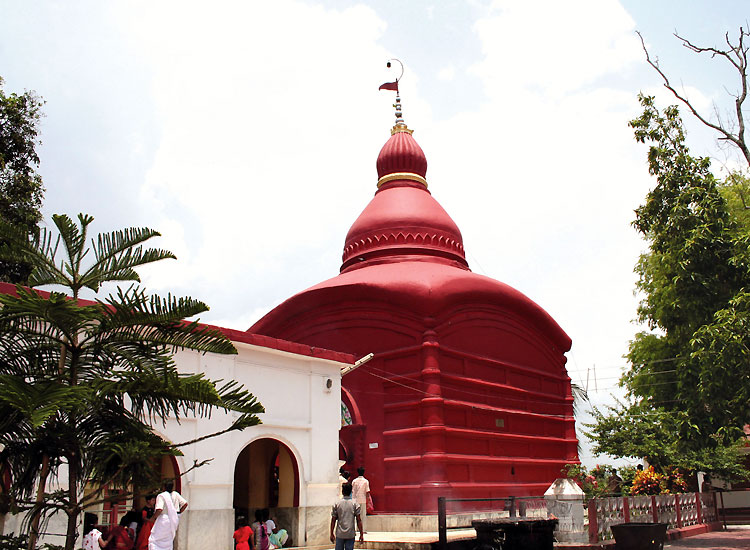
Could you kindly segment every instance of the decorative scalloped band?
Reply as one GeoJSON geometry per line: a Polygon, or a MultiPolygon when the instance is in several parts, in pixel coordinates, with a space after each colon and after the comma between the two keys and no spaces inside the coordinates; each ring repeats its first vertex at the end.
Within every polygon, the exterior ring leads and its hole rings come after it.
{"type": "Polygon", "coordinates": [[[377,183],[377,187],[380,188],[384,184],[391,181],[398,180],[408,180],[417,182],[423,184],[427,189],[428,185],[425,178],[417,174],[409,172],[399,172],[395,173],[387,174],[379,179],[377,183]]]}
{"type": "Polygon", "coordinates": [[[460,258],[465,258],[464,249],[462,243],[447,235],[442,235],[437,233],[415,232],[404,232],[392,233],[373,235],[363,239],[356,240],[345,245],[342,257],[343,262],[348,261],[351,257],[364,253],[374,248],[392,245],[421,245],[443,250],[457,254],[460,258]]]}

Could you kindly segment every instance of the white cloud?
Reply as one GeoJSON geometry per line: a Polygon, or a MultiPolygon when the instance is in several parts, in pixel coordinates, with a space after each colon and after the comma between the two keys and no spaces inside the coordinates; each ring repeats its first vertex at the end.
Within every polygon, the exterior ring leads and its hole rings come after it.
{"type": "MultiPolygon", "coordinates": [[[[48,100],[43,163],[49,212],[90,210],[103,225],[145,224],[163,232],[160,245],[177,253],[179,260],[148,268],[143,274],[150,290],[194,295],[212,306],[204,321],[245,329],[264,312],[291,295],[338,272],[345,233],[375,192],[375,159],[393,121],[392,94],[376,88],[395,76],[383,66],[394,55],[407,63],[401,89],[407,122],[428,157],[430,190],[462,229],[471,268],[518,288],[547,309],[574,340],[568,371],[578,381],[592,365],[616,371],[634,331],[633,265],[643,245],[629,222],[652,182],[646,171],[645,147],[636,144],[626,121],[638,115],[637,90],[657,92],[661,104],[673,103],[656,78],[644,79],[644,59],[632,19],[616,0],[505,0],[471,11],[474,22],[455,17],[450,7],[427,10],[429,24],[409,28],[408,21],[389,35],[389,8],[374,2],[335,10],[305,1],[245,2],[140,2],[13,5],[0,21],[0,59],[7,78],[39,91],[48,100]],[[425,46],[448,37],[455,41],[457,56],[426,69],[419,62],[425,46]],[[432,40],[401,41],[402,33],[419,28],[432,40]],[[458,79],[467,66],[471,78],[458,79]]],[[[721,90],[714,84],[688,89],[691,99],[706,108],[721,90]]],[[[688,123],[691,139],[701,133],[688,123]]],[[[704,137],[706,151],[714,138],[704,137]]]]}
{"type": "Polygon", "coordinates": [[[441,68],[437,75],[439,80],[444,81],[450,81],[454,79],[456,74],[455,67],[452,65],[441,68]]]}
{"type": "Polygon", "coordinates": [[[639,55],[639,42],[633,33],[634,21],[616,0],[575,0],[568,2],[549,0],[530,2],[515,0],[498,0],[493,5],[495,14],[477,22],[476,28],[482,40],[485,58],[471,69],[484,80],[489,94],[503,96],[511,89],[518,91],[535,90],[551,96],[579,89],[590,84],[600,77],[617,72],[622,66],[633,62],[639,55]]]}
{"type": "MultiPolygon", "coordinates": [[[[263,8],[225,4],[208,12],[193,4],[179,11],[174,4],[143,5],[147,26],[136,16],[127,23],[152,65],[154,98],[161,126],[159,146],[142,193],[161,206],[159,226],[181,252],[179,261],[154,268],[148,283],[156,288],[182,288],[206,298],[213,307],[209,317],[235,327],[253,322],[261,309],[336,273],[345,231],[374,192],[374,161],[391,121],[390,99],[377,92],[373,70],[391,55],[379,44],[386,25],[370,7],[336,11],[294,2],[280,2],[263,8]]],[[[596,361],[619,363],[633,329],[628,322],[634,311],[632,266],[642,245],[628,223],[649,182],[626,121],[638,111],[633,93],[592,84],[608,74],[626,70],[641,53],[632,37],[633,21],[613,2],[579,2],[562,8],[551,2],[547,18],[534,18],[524,2],[502,2],[493,14],[475,23],[484,56],[472,68],[489,93],[481,108],[437,123],[420,94],[419,73],[412,68],[401,86],[408,121],[428,157],[430,189],[462,228],[467,250],[487,274],[519,288],[547,309],[573,338],[576,357],[583,366],[596,361]]],[[[448,78],[453,67],[445,67],[439,77],[448,78]]],[[[383,71],[382,82],[394,76],[383,71]]]]}
{"type": "MultiPolygon", "coordinates": [[[[342,192],[371,177],[372,145],[352,153],[346,146],[351,143],[373,143],[372,127],[383,127],[383,116],[377,110],[361,109],[363,95],[378,102],[372,68],[381,67],[388,54],[376,43],[385,26],[372,9],[360,6],[337,12],[296,2],[275,2],[258,9],[256,5],[222,2],[205,9],[205,3],[143,3],[137,9],[124,4],[123,18],[153,72],[152,92],[160,123],[160,142],[141,194],[145,200],[161,207],[160,228],[189,223],[197,229],[191,237],[192,254],[165,268],[164,284],[205,285],[217,281],[242,282],[244,274],[289,269],[289,265],[273,265],[292,250],[306,251],[322,246],[324,222],[341,216],[338,238],[343,241],[347,219],[355,214],[354,194],[342,192]]],[[[176,233],[190,233],[187,227],[176,233]]]]}

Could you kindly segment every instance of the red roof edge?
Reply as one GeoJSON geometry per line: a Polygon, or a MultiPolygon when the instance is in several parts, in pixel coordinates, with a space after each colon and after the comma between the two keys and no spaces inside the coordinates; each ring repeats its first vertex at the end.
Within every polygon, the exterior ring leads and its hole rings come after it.
{"type": "MultiPolygon", "coordinates": [[[[202,323],[198,323],[201,326],[217,330],[233,342],[239,342],[305,356],[349,364],[353,364],[357,358],[350,354],[307,345],[253,333],[202,323]]],[[[16,285],[10,283],[0,282],[0,294],[17,296],[16,285]]],[[[49,297],[50,292],[34,289],[41,297],[49,297]]],[[[90,305],[96,303],[90,300],[80,299],[81,304],[90,305]]]]}
{"type": "MultiPolygon", "coordinates": [[[[11,283],[4,282],[0,282],[0,294],[12,295],[17,297],[18,295],[15,284],[11,283]]],[[[32,290],[42,297],[47,298],[49,297],[51,293],[47,291],[44,291],[32,288],[32,290]]],[[[93,302],[86,300],[79,300],[85,304],[93,304],[93,302]]]]}
{"type": "Polygon", "coordinates": [[[279,351],[288,352],[300,355],[339,362],[353,365],[356,359],[354,355],[309,345],[271,337],[264,335],[211,325],[202,325],[204,326],[218,330],[233,342],[239,342],[274,349],[279,351]]]}

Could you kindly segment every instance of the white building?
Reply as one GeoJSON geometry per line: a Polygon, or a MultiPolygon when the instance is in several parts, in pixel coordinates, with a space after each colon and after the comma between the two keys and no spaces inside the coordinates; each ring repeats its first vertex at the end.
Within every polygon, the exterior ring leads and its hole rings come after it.
{"type": "MultiPolygon", "coordinates": [[[[266,409],[260,416],[262,424],[237,432],[232,432],[183,447],[184,455],[162,464],[164,478],[187,471],[195,462],[213,458],[210,463],[180,476],[175,486],[190,504],[182,516],[176,546],[180,550],[202,550],[208,548],[231,548],[236,516],[243,515],[252,520],[255,508],[269,508],[281,527],[287,529],[294,545],[313,545],[327,543],[331,506],[338,494],[338,434],[341,423],[341,369],[355,361],[350,355],[229,329],[220,329],[232,340],[238,351],[237,355],[202,354],[190,351],[177,352],[175,359],[180,373],[203,373],[212,380],[236,380],[252,392],[266,409]]],[[[227,428],[232,421],[225,412],[215,411],[210,418],[169,420],[165,427],[157,424],[156,431],[176,444],[227,428]]],[[[61,544],[64,522],[62,517],[51,520],[42,541],[61,544]]],[[[115,522],[133,502],[99,511],[101,523],[115,522]]],[[[19,517],[6,518],[3,532],[18,532],[19,517]]]]}

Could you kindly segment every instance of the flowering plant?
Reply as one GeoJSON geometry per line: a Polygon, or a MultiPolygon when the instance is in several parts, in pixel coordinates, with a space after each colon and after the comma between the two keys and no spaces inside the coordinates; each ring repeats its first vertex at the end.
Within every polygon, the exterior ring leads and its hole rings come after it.
{"type": "Polygon", "coordinates": [[[672,493],[682,493],[687,492],[688,486],[683,474],[677,467],[668,467],[666,470],[667,492],[672,493]]]}
{"type": "Polygon", "coordinates": [[[585,466],[578,464],[567,464],[562,473],[567,477],[575,481],[584,492],[586,499],[601,497],[616,492],[619,480],[616,475],[616,470],[612,466],[606,465],[597,465],[589,471],[585,466]]]}
{"type": "Polygon", "coordinates": [[[668,492],[666,484],[667,480],[664,475],[656,472],[652,466],[647,467],[649,468],[636,472],[631,489],[631,494],[636,495],[656,495],[664,492],[668,492]]]}

